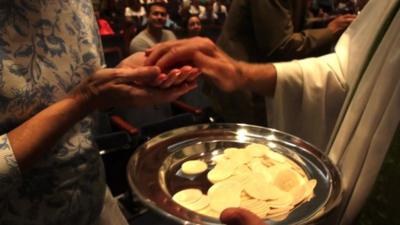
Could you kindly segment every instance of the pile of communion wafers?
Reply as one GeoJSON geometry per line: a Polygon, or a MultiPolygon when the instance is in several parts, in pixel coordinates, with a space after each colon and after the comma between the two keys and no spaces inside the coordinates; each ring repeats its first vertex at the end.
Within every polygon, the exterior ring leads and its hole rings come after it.
{"type": "MultiPolygon", "coordinates": [[[[215,167],[208,172],[207,178],[213,185],[208,189],[207,193],[203,193],[200,189],[193,188],[181,190],[173,195],[173,200],[184,207],[201,214],[218,219],[220,214],[224,209],[231,207],[239,207],[247,209],[262,218],[278,221],[285,219],[295,207],[310,200],[314,195],[314,189],[317,183],[314,179],[309,180],[302,168],[293,161],[283,155],[273,151],[267,146],[260,144],[251,144],[243,148],[226,148],[223,153],[213,160],[216,162],[215,167]]],[[[208,166],[204,161],[198,160],[185,161],[181,166],[181,172],[187,175],[197,175],[207,171],[208,166]]]]}

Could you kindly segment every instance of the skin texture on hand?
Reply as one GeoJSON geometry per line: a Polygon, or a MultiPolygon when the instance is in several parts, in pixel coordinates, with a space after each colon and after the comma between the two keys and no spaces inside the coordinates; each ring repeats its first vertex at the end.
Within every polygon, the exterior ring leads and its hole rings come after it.
{"type": "Polygon", "coordinates": [[[221,213],[220,218],[221,222],[228,225],[266,225],[263,220],[259,218],[259,217],[247,210],[240,208],[230,208],[226,209],[221,213]]]}
{"type": "Polygon", "coordinates": [[[163,70],[172,68],[176,65],[190,65],[200,69],[204,73],[221,89],[228,92],[243,87],[246,77],[241,74],[239,70],[239,63],[228,56],[214,44],[210,39],[197,37],[196,38],[165,42],[157,45],[147,52],[149,58],[145,61],[145,65],[154,65],[158,66],[163,70]]]}
{"type": "Polygon", "coordinates": [[[327,27],[332,33],[336,35],[340,35],[351,23],[356,17],[356,15],[349,14],[345,14],[337,17],[330,22],[327,27]]]}
{"type": "Polygon", "coordinates": [[[224,91],[228,92],[245,89],[257,92],[264,95],[268,95],[272,96],[274,91],[276,80],[276,71],[272,64],[250,64],[234,60],[227,55],[210,40],[206,38],[195,37],[195,38],[165,42],[158,44],[145,53],[149,56],[145,61],[145,65],[154,65],[158,66],[163,70],[167,70],[171,68],[176,68],[176,65],[190,65],[201,70],[205,76],[212,80],[217,87],[224,91]]]}
{"type": "Polygon", "coordinates": [[[134,69],[126,67],[127,68],[109,69],[103,69],[98,71],[92,76],[82,82],[75,90],[72,95],[82,101],[87,103],[86,106],[89,107],[89,111],[92,111],[96,109],[104,109],[117,106],[129,106],[138,107],[168,102],[173,100],[186,93],[196,87],[196,83],[187,83],[174,86],[168,89],[162,89],[150,86],[145,84],[154,80],[160,73],[159,67],[139,67],[134,69]]]}
{"type": "Polygon", "coordinates": [[[144,53],[142,56],[138,55],[129,57],[122,61],[119,68],[101,69],[97,71],[91,76],[84,80],[67,96],[63,99],[44,109],[8,133],[8,137],[15,155],[18,164],[23,173],[31,168],[45,154],[52,149],[52,148],[65,133],[71,127],[80,120],[95,110],[100,109],[104,109],[117,106],[135,106],[135,107],[167,102],[171,101],[188,92],[196,87],[195,82],[183,82],[179,85],[175,85],[167,88],[154,87],[148,84],[153,83],[156,78],[160,76],[160,68],[155,66],[143,67],[144,53]]]}
{"type": "MultiPolygon", "coordinates": [[[[165,89],[173,86],[180,85],[186,82],[189,83],[193,83],[197,78],[200,74],[200,70],[188,65],[183,65],[185,66],[175,68],[170,70],[163,69],[155,79],[152,79],[147,82],[141,84],[148,85],[165,89]]],[[[144,65],[147,58],[144,52],[140,52],[132,55],[123,60],[117,67],[122,68],[136,68],[144,65]]]]}

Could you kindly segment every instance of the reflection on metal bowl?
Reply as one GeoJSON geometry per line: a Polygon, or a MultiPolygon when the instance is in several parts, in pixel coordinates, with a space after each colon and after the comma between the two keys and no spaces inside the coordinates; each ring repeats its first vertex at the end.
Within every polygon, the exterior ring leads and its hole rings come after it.
{"type": "Polygon", "coordinates": [[[310,201],[299,205],[291,212],[287,218],[281,221],[275,221],[265,220],[270,224],[308,224],[319,220],[325,216],[340,202],[342,190],[340,175],[337,169],[327,157],[313,146],[301,139],[277,130],[244,124],[202,124],[175,129],[161,134],[153,138],[138,148],[129,161],[127,170],[129,184],[132,190],[148,207],[165,216],[183,224],[221,224],[218,220],[189,210],[174,202],[171,198],[176,192],[188,188],[200,188],[204,194],[212,184],[206,179],[206,173],[189,177],[181,174],[179,170],[182,163],[188,160],[200,159],[206,162],[211,169],[214,162],[212,158],[223,153],[223,149],[230,147],[241,148],[252,143],[257,143],[267,145],[275,151],[286,156],[302,167],[309,179],[317,179],[317,185],[314,190],[315,195],[310,201]]]}

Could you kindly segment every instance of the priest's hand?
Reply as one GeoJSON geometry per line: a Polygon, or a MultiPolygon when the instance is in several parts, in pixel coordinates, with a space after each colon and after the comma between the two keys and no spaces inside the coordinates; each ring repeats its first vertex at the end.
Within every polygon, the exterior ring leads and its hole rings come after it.
{"type": "Polygon", "coordinates": [[[356,17],[356,15],[348,14],[344,14],[346,15],[342,15],[338,16],[329,23],[327,27],[333,34],[338,35],[342,34],[347,27],[353,22],[356,17]]]}
{"type": "Polygon", "coordinates": [[[158,44],[145,53],[149,56],[145,61],[145,65],[155,65],[160,67],[162,71],[166,70],[168,71],[181,65],[189,65],[193,67],[198,68],[221,89],[228,92],[240,89],[244,86],[246,79],[241,69],[241,63],[232,59],[216,46],[210,39],[197,37],[195,38],[165,42],[158,44]]]}
{"type": "MultiPolygon", "coordinates": [[[[159,87],[165,89],[174,86],[183,84],[187,82],[192,84],[200,74],[200,70],[188,65],[184,65],[186,66],[179,67],[169,70],[164,70],[157,76],[153,80],[149,80],[145,83],[140,83],[143,85],[149,85],[155,87],[159,87]]],[[[119,63],[118,68],[133,68],[131,69],[137,68],[143,66],[145,61],[146,61],[147,57],[144,52],[140,52],[131,55],[123,60],[119,63]]]]}

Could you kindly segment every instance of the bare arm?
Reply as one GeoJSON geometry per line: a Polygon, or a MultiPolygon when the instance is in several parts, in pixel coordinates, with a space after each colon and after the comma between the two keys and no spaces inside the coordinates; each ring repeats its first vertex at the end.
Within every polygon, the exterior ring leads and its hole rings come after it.
{"type": "Polygon", "coordinates": [[[25,122],[8,133],[8,137],[18,164],[22,171],[30,168],[43,154],[54,146],[64,133],[85,116],[97,109],[103,109],[114,106],[141,106],[164,102],[171,101],[195,87],[195,84],[185,84],[168,89],[158,89],[143,85],[137,85],[138,83],[149,82],[154,79],[159,75],[160,71],[157,67],[143,67],[139,68],[130,68],[108,69],[99,70],[91,77],[81,82],[76,89],[65,98],[43,110],[25,122]]]}
{"type": "Polygon", "coordinates": [[[90,112],[90,111],[81,100],[71,97],[67,97],[42,111],[7,134],[18,164],[21,170],[23,171],[29,168],[42,155],[51,148],[70,127],[81,119],[90,112]]]}

